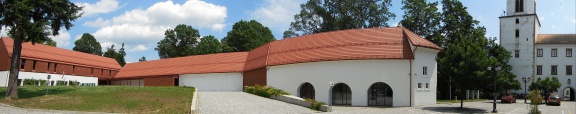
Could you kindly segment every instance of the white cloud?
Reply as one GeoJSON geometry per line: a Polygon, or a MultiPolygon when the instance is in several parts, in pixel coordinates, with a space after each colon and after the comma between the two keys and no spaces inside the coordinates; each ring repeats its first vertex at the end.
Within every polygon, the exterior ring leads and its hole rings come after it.
{"type": "Polygon", "coordinates": [[[133,52],[144,51],[148,49],[149,48],[143,45],[137,45],[137,46],[129,50],[131,52],[133,52]]]}
{"type": "Polygon", "coordinates": [[[546,18],[542,16],[541,18],[540,16],[540,21],[544,21],[545,19],[546,18]]]}
{"type": "Polygon", "coordinates": [[[2,30],[0,30],[0,37],[3,36],[7,37],[8,35],[7,34],[7,30],[10,28],[2,27],[2,30]]]}
{"type": "Polygon", "coordinates": [[[576,18],[572,20],[572,23],[576,24],[576,18]]]}
{"type": "Polygon", "coordinates": [[[62,47],[71,45],[70,44],[70,39],[71,37],[69,33],[63,28],[61,29],[60,29],[59,33],[61,33],[57,36],[52,36],[51,39],[57,43],[57,47],[62,47]]]}
{"type": "Polygon", "coordinates": [[[108,13],[116,10],[119,8],[118,3],[119,5],[118,1],[114,0],[101,0],[101,1],[94,3],[96,4],[82,3],[75,3],[80,6],[84,6],[83,10],[80,12],[84,12],[83,17],[87,17],[101,13],[108,13]]]}
{"type": "Polygon", "coordinates": [[[291,0],[266,0],[266,2],[265,3],[260,5],[260,7],[250,13],[251,17],[260,22],[265,26],[271,27],[272,28],[276,28],[276,30],[285,30],[289,28],[290,22],[292,22],[294,18],[293,16],[298,13],[301,10],[299,6],[300,4],[299,2],[291,0]]]}
{"type": "Polygon", "coordinates": [[[84,26],[98,27],[100,29],[91,34],[101,43],[102,48],[105,49],[115,43],[115,49],[119,49],[121,43],[125,43],[126,47],[135,47],[130,50],[132,51],[142,51],[147,49],[150,47],[155,47],[157,42],[163,38],[165,30],[172,29],[179,24],[183,24],[190,25],[197,29],[205,28],[215,31],[221,31],[226,26],[225,19],[227,16],[227,8],[223,6],[219,6],[199,0],[189,0],[182,4],[178,4],[171,1],[158,2],[145,9],[137,9],[129,10],[120,15],[107,19],[101,18],[91,21],[84,22],[84,26]]]}
{"type": "Polygon", "coordinates": [[[88,21],[83,24],[84,26],[97,27],[101,27],[110,26],[111,24],[112,23],[108,20],[105,20],[100,17],[95,20],[93,21],[88,21]]]}

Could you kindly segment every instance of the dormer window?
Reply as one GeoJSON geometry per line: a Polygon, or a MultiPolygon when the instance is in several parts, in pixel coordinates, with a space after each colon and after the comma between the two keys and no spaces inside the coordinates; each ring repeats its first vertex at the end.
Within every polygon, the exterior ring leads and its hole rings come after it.
{"type": "Polygon", "coordinates": [[[523,12],[524,11],[523,8],[524,10],[523,5],[524,7],[523,1],[525,0],[516,0],[515,3],[515,12],[523,12]]]}

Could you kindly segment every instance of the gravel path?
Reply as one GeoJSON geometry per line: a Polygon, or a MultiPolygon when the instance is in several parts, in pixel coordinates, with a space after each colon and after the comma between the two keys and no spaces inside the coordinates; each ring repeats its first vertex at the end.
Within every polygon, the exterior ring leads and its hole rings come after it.
{"type": "Polygon", "coordinates": [[[103,112],[86,112],[72,111],[68,111],[50,110],[32,109],[27,109],[15,107],[4,104],[0,104],[0,113],[3,114],[100,114],[103,112]]]}
{"type": "Polygon", "coordinates": [[[290,113],[288,114],[301,113],[316,113],[317,111],[312,110],[308,108],[279,101],[266,98],[242,92],[199,92],[198,97],[198,105],[199,113],[204,114],[226,114],[230,113],[241,114],[283,114],[290,113]]]}

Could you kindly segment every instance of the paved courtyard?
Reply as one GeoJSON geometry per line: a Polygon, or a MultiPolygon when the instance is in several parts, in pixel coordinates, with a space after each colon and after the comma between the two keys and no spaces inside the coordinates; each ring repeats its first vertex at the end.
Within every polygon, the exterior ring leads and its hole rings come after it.
{"type": "Polygon", "coordinates": [[[243,92],[199,92],[198,97],[198,112],[201,114],[228,114],[232,113],[237,114],[293,114],[310,113],[314,113],[318,112],[305,107],[304,107],[266,98],[250,94],[243,92]]]}
{"type": "MultiPolygon", "coordinates": [[[[460,103],[444,104],[436,104],[423,106],[409,107],[384,108],[372,107],[356,107],[334,106],[333,111],[329,113],[355,114],[374,113],[423,113],[427,114],[436,113],[491,113],[493,105],[491,101],[482,101],[478,102],[464,102],[464,108],[460,110],[460,103]]],[[[539,105],[539,109],[541,110],[543,114],[576,114],[576,102],[572,101],[564,101],[561,106],[557,106],[539,105]]],[[[524,114],[528,113],[528,104],[523,103],[523,99],[522,102],[520,99],[515,103],[510,104],[506,103],[497,103],[497,107],[498,113],[509,114],[524,114]]]]}

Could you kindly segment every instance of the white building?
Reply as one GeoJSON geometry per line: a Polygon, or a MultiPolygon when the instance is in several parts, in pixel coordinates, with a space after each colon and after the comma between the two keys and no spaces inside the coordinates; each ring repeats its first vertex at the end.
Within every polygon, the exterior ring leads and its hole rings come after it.
{"type": "MultiPolygon", "coordinates": [[[[576,84],[571,81],[575,79],[574,70],[574,66],[576,66],[576,58],[573,57],[573,50],[576,49],[576,34],[540,34],[539,30],[541,26],[536,11],[536,0],[507,0],[507,10],[504,16],[500,17],[500,44],[511,53],[512,57],[509,62],[512,67],[512,72],[517,75],[516,79],[523,83],[522,78],[530,78],[534,81],[538,79],[543,79],[547,77],[557,77],[563,85],[558,90],[558,94],[562,95],[567,100],[574,100],[574,91],[576,84]]],[[[523,85],[521,90],[517,91],[517,93],[523,93],[525,88],[523,85]]]]}
{"type": "Polygon", "coordinates": [[[340,105],[365,106],[415,106],[436,103],[437,67],[435,59],[437,54],[442,48],[424,39],[404,28],[398,27],[394,28],[379,28],[344,30],[307,35],[270,42],[249,52],[224,53],[183,57],[133,63],[126,64],[115,78],[114,85],[161,86],[193,86],[202,91],[242,91],[242,86],[265,85],[280,88],[298,97],[314,99],[318,101],[340,105]]]}

